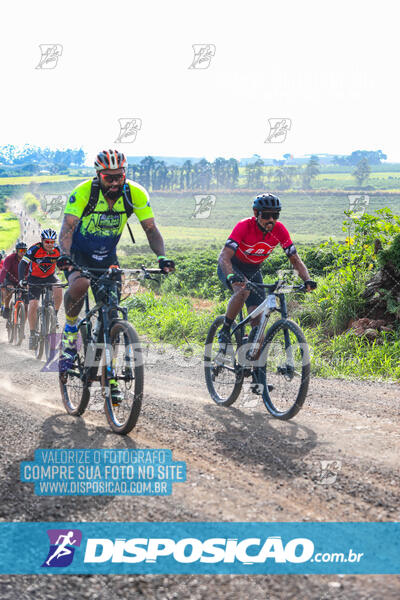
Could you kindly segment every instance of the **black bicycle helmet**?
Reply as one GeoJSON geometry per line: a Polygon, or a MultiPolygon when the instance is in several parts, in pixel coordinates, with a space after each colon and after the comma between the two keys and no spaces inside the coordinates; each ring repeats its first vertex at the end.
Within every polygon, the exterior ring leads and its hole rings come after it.
{"type": "Polygon", "coordinates": [[[27,249],[27,244],[24,242],[21,241],[17,243],[15,248],[17,249],[15,250],[23,249],[27,249]]]}
{"type": "Polygon", "coordinates": [[[258,212],[263,211],[281,211],[282,207],[280,199],[276,196],[272,194],[262,194],[257,196],[254,200],[253,204],[253,208],[258,212]]]}

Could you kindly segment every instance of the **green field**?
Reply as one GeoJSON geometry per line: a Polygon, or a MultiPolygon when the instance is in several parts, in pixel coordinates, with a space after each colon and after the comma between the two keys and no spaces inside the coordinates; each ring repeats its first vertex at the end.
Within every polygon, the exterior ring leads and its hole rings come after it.
{"type": "MultiPolygon", "coordinates": [[[[313,189],[333,189],[338,190],[346,188],[351,188],[358,189],[359,187],[355,178],[352,174],[356,167],[347,167],[345,172],[324,171],[324,167],[321,167],[322,172],[313,179],[311,185],[313,189]]],[[[372,167],[369,178],[364,182],[364,186],[372,186],[377,189],[382,190],[386,189],[391,190],[395,189],[400,191],[400,171],[375,171],[372,167]]],[[[268,167],[264,167],[264,185],[266,189],[270,189],[278,193],[278,189],[279,181],[276,179],[275,174],[277,167],[268,167]]],[[[294,189],[301,189],[304,167],[297,167],[297,173],[293,178],[290,187],[294,189]]],[[[239,183],[239,188],[246,188],[246,171],[245,167],[239,167],[240,176],[239,183]]]]}
{"type": "Polygon", "coordinates": [[[15,215],[9,212],[0,214],[0,248],[7,250],[11,248],[14,245],[20,234],[20,229],[19,222],[15,215]]]}
{"type": "MultiPolygon", "coordinates": [[[[216,203],[207,219],[192,218],[195,203],[192,195],[178,197],[159,197],[156,193],[150,197],[157,222],[168,247],[175,251],[192,247],[198,249],[215,246],[221,246],[237,222],[252,215],[252,198],[246,195],[220,194],[216,193],[216,203]]],[[[349,200],[347,194],[337,195],[285,194],[280,194],[283,205],[281,220],[289,230],[294,241],[298,243],[318,243],[331,237],[343,239],[347,236],[342,230],[342,224],[346,217],[343,210],[349,210],[349,200]]],[[[367,212],[372,213],[377,209],[387,206],[396,214],[400,214],[400,195],[398,196],[370,196],[367,212]]],[[[137,250],[143,251],[147,246],[146,236],[134,216],[130,219],[134,226],[134,233],[137,244],[137,250]]],[[[129,247],[131,243],[128,231],[125,230],[120,245],[129,247]]]]}
{"type": "MultiPolygon", "coordinates": [[[[168,253],[185,251],[191,248],[200,249],[221,247],[237,222],[242,219],[252,216],[252,193],[226,194],[215,193],[216,201],[208,218],[193,218],[195,203],[193,194],[178,195],[170,194],[159,194],[155,193],[150,195],[157,223],[166,242],[168,253]]],[[[329,238],[343,239],[347,236],[342,230],[342,224],[346,218],[344,211],[350,208],[347,192],[342,194],[280,193],[283,206],[281,220],[289,230],[295,243],[302,244],[316,244],[329,238]]],[[[400,195],[370,196],[367,212],[371,213],[386,205],[396,214],[400,214],[400,195]]],[[[136,241],[135,252],[141,253],[148,250],[147,239],[135,216],[131,216],[131,221],[136,241]]],[[[61,221],[51,221],[40,210],[37,217],[43,224],[59,230],[61,221]]],[[[129,233],[126,228],[119,247],[130,252],[132,246],[129,233]]]]}

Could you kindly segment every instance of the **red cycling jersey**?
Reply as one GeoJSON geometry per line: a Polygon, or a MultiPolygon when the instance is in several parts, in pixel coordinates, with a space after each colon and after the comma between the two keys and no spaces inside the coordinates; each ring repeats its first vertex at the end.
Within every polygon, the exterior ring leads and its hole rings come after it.
{"type": "Polygon", "coordinates": [[[56,266],[56,263],[61,254],[60,248],[56,245],[54,247],[52,251],[46,251],[40,242],[30,247],[21,261],[29,264],[29,275],[36,277],[45,278],[54,274],[56,266]]]}
{"type": "Polygon", "coordinates": [[[296,253],[296,250],[291,239],[288,231],[284,225],[278,221],[270,232],[264,233],[257,224],[255,216],[240,221],[234,228],[227,241],[226,245],[236,251],[235,257],[241,262],[255,265],[263,262],[279,243],[288,256],[296,253]]]}
{"type": "Polygon", "coordinates": [[[0,284],[2,284],[6,281],[10,283],[18,284],[18,268],[20,260],[19,259],[18,254],[19,253],[15,252],[5,257],[3,267],[0,273],[0,284]]]}

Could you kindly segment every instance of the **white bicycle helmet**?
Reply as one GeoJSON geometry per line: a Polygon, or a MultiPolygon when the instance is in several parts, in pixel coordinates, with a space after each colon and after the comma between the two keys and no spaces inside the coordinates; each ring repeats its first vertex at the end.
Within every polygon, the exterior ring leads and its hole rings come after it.
{"type": "Polygon", "coordinates": [[[55,240],[57,239],[57,235],[56,231],[50,228],[49,229],[45,229],[41,231],[41,239],[44,240],[55,240]]]}
{"type": "Polygon", "coordinates": [[[111,169],[113,170],[127,167],[127,161],[125,155],[115,150],[107,150],[109,151],[104,150],[99,153],[96,158],[94,164],[95,168],[97,172],[101,171],[105,169],[111,169]]]}

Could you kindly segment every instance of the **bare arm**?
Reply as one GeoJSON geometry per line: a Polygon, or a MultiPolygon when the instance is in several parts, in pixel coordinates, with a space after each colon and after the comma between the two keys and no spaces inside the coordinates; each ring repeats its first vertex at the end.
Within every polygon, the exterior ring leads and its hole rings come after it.
{"type": "Polygon", "coordinates": [[[229,274],[234,272],[231,260],[235,253],[234,250],[226,246],[222,249],[218,259],[218,263],[224,273],[225,277],[229,274]]]}
{"type": "Polygon", "coordinates": [[[77,225],[80,219],[74,215],[66,214],[63,220],[59,238],[60,247],[62,254],[69,255],[71,250],[72,240],[73,234],[77,225]]]}
{"type": "Polygon", "coordinates": [[[289,257],[289,259],[294,269],[296,270],[303,281],[306,281],[310,279],[310,276],[306,266],[305,265],[297,253],[289,257]]]}
{"type": "Polygon", "coordinates": [[[162,237],[155,223],[154,217],[141,221],[141,225],[146,234],[150,247],[157,256],[165,256],[165,251],[164,242],[162,237]]]}

